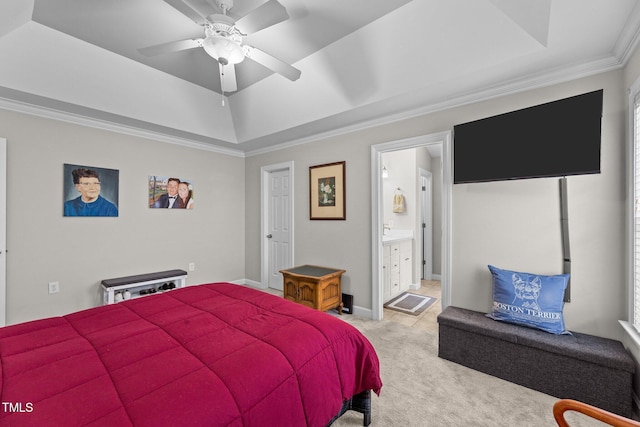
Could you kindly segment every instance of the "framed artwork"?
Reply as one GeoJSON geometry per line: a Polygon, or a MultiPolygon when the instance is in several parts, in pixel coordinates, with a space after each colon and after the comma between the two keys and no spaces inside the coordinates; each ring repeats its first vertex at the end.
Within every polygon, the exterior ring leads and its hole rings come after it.
{"type": "Polygon", "coordinates": [[[152,175],[148,177],[148,204],[150,208],[194,209],[193,184],[191,180],[181,178],[152,175]]]}
{"type": "Polygon", "coordinates": [[[63,199],[63,216],[68,217],[93,216],[98,217],[118,217],[119,179],[119,170],[89,166],[70,164],[64,164],[63,199]]]}
{"type": "Polygon", "coordinates": [[[346,220],[345,178],[346,162],[342,161],[328,164],[313,166],[309,167],[310,189],[310,220],[346,220]]]}

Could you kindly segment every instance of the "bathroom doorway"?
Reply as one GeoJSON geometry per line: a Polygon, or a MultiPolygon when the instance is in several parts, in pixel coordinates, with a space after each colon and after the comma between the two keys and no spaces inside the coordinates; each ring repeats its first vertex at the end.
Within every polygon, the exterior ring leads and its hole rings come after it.
{"type": "Polygon", "coordinates": [[[418,290],[424,283],[423,278],[428,279],[426,285],[431,286],[435,280],[441,288],[441,297],[438,303],[443,308],[450,304],[450,232],[451,168],[450,132],[434,134],[376,145],[372,147],[372,248],[372,318],[378,320],[383,318],[383,304],[389,297],[389,288],[385,289],[386,271],[384,267],[384,245],[395,239],[405,239],[408,234],[413,240],[411,276],[411,289],[418,290]],[[392,214],[398,193],[404,198],[405,210],[392,214]],[[431,182],[430,194],[422,194],[423,183],[426,187],[431,182]],[[428,221],[432,228],[423,229],[423,221],[428,221]],[[433,263],[427,268],[423,268],[423,260],[433,263]],[[430,212],[423,212],[427,205],[431,205],[430,212]],[[429,277],[423,276],[426,269],[429,277]]]}

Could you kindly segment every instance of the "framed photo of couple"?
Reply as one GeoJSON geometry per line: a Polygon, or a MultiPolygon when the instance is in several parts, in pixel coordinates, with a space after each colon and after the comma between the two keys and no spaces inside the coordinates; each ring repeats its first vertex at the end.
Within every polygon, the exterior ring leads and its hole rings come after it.
{"type": "Polygon", "coordinates": [[[194,209],[193,184],[191,180],[182,178],[153,175],[148,177],[148,204],[150,208],[181,209],[194,209]]]}
{"type": "Polygon", "coordinates": [[[345,178],[346,162],[342,161],[323,165],[311,166],[309,170],[310,194],[310,220],[346,220],[345,178]]]}

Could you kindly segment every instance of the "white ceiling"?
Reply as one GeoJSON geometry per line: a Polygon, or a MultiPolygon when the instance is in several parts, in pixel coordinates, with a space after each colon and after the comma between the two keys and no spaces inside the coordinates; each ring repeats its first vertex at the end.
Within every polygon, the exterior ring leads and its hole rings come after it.
{"type": "MultiPolygon", "coordinates": [[[[202,37],[203,29],[163,0],[1,0],[0,13],[0,107],[56,116],[69,120],[97,123],[145,136],[240,155],[308,141],[317,137],[490,97],[623,67],[640,31],[640,8],[636,0],[280,0],[291,19],[245,37],[245,41],[300,69],[301,79],[293,82],[248,59],[236,67],[239,91],[221,95],[217,63],[200,48],[153,57],[140,55],[139,48],[177,40],[202,37]]],[[[230,15],[238,19],[266,0],[236,0],[230,15]]],[[[200,9],[211,8],[205,0],[187,0],[200,9]]]]}

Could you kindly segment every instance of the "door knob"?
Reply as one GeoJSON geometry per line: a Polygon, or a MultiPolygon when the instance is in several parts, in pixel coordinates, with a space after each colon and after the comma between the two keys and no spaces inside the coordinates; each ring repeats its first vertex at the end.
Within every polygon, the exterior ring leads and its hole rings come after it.
{"type": "Polygon", "coordinates": [[[271,238],[273,237],[272,234],[268,234],[266,237],[270,239],[271,238]]]}

